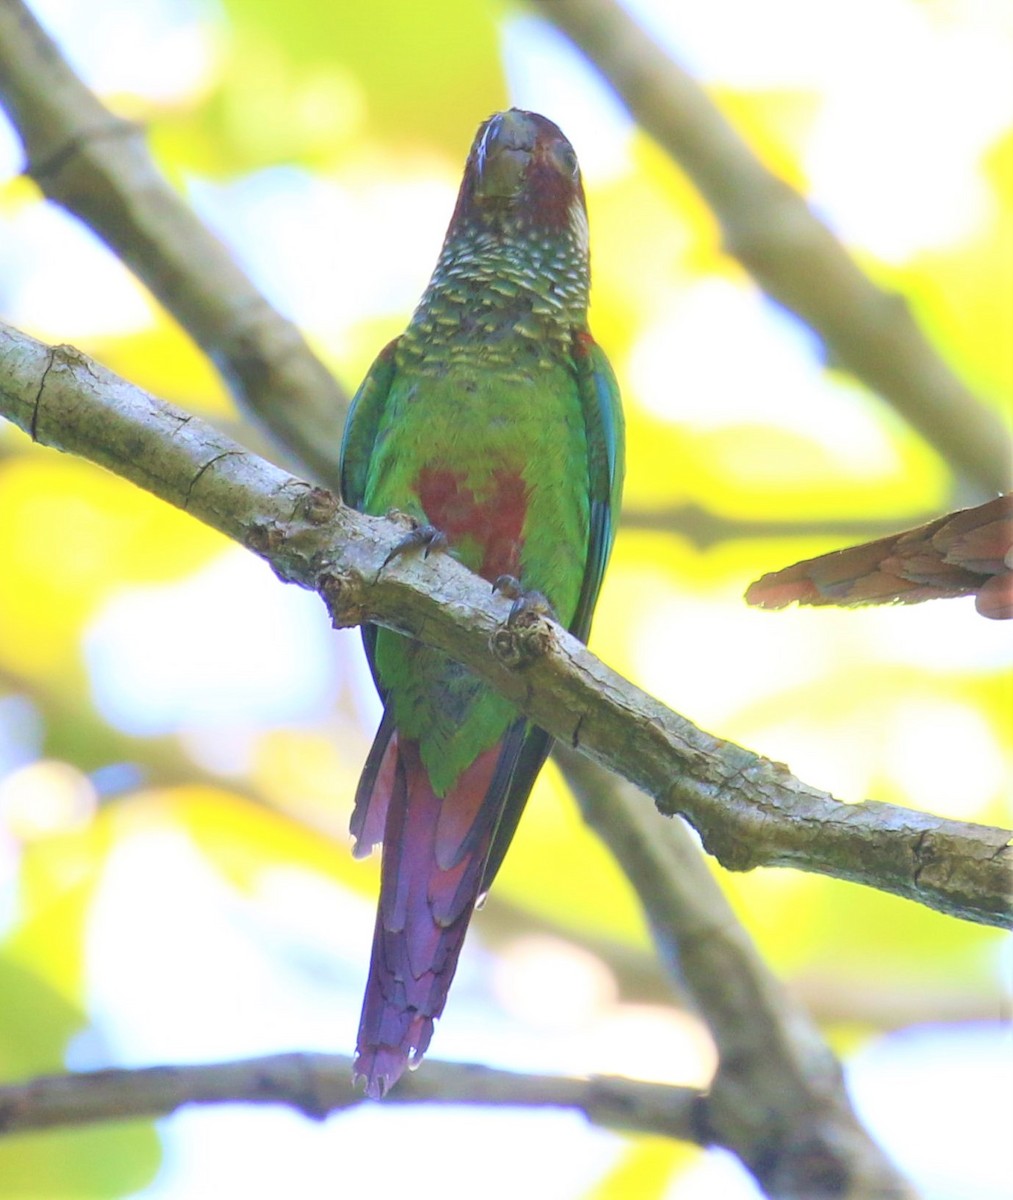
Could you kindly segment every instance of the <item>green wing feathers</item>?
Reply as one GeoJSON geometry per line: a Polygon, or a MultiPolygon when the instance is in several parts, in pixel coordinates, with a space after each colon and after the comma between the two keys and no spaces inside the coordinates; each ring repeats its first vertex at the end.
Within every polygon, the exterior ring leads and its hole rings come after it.
{"type": "MultiPolygon", "coordinates": [[[[540,115],[512,110],[492,116],[476,134],[443,249],[431,280],[405,332],[382,350],[352,401],[341,448],[341,489],[346,504],[374,515],[397,509],[441,530],[454,557],[489,581],[515,575],[523,588],[543,593],[572,634],[586,641],[618,521],[623,472],[623,423],[616,381],[606,358],[586,329],[589,280],[586,208],[574,152],[557,126],[540,115]]],[[[382,840],[381,894],[354,1068],[372,1096],[380,1096],[424,1053],[447,996],[472,910],[502,862],[552,738],[446,653],[388,630],[365,626],[362,638],[385,712],[355,798],[352,830],[360,855],[382,840]]]]}
{"type": "Polygon", "coordinates": [[[584,577],[576,613],[569,630],[585,642],[613,543],[618,520],[624,474],[624,423],[618,385],[606,355],[589,334],[578,334],[574,341],[574,362],[587,439],[589,503],[589,542],[584,577]]]}
{"type": "Polygon", "coordinates": [[[358,510],[362,509],[373,451],[395,373],[395,356],[399,339],[393,339],[377,356],[351,402],[340,449],[340,474],[342,498],[347,505],[358,510]]]}

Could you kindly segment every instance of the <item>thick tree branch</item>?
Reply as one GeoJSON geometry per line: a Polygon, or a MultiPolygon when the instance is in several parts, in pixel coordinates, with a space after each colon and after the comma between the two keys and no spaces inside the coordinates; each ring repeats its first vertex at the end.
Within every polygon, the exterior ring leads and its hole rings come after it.
{"type": "Polygon", "coordinates": [[[0,0],[0,101],[24,143],[28,173],[46,195],[92,228],[150,289],[210,357],[234,394],[315,480],[337,489],[336,460],[347,404],[344,394],[295,326],[274,310],[234,261],[226,247],[206,229],[153,165],[141,128],[112,114],[82,83],[21,0],[0,0]]]}
{"type": "Polygon", "coordinates": [[[742,263],[769,295],[809,324],[824,342],[830,361],[843,367],[883,397],[933,445],[943,457],[975,482],[983,500],[1010,487],[1010,440],[999,417],[970,393],[923,335],[902,297],[876,287],[799,195],[757,158],[697,83],[642,30],[616,0],[533,0],[534,6],[571,38],[613,87],[636,121],[686,170],[721,224],[726,249],[742,263]]]}
{"type": "MultiPolygon", "coordinates": [[[[0,1086],[0,1136],[114,1120],[133,1120],[166,1116],[189,1104],[284,1104],[318,1120],[366,1100],[353,1086],[351,1058],[319,1053],[288,1053],[232,1062],[115,1070],[38,1078],[24,1083],[0,1086]]],[[[702,1143],[699,1109],[706,1103],[698,1090],[608,1077],[575,1078],[526,1075],[479,1066],[429,1060],[424,1072],[406,1076],[384,1100],[385,1105],[422,1102],[578,1109],[594,1124],[625,1131],[657,1134],[702,1143]]]]}
{"type": "Polygon", "coordinates": [[[912,1194],[857,1119],[846,1092],[840,1066],[805,1011],[793,1001],[763,961],[711,873],[684,825],[677,820],[660,823],[627,785],[600,770],[586,758],[557,748],[557,754],[587,822],[610,848],[634,886],[654,935],[659,956],[692,997],[711,1031],[719,1053],[719,1069],[709,1091],[706,1113],[714,1141],[735,1151],[770,1197],[837,1195],[874,1200],[912,1194]]]}
{"type": "MultiPolygon", "coordinates": [[[[718,1043],[722,1065],[709,1092],[606,1078],[583,1080],[536,1077],[443,1063],[427,1063],[426,1072],[404,1079],[386,1103],[417,1101],[575,1107],[596,1124],[723,1146],[736,1152],[772,1198],[829,1195],[857,1200],[911,1197],[909,1190],[858,1124],[845,1094],[837,1064],[803,1013],[786,998],[775,978],[765,968],[680,823],[660,822],[631,793],[576,756],[567,754],[564,765],[590,821],[631,871],[669,964],[693,994],[718,1043]]],[[[236,1102],[288,1104],[319,1119],[363,1100],[352,1086],[349,1058],[318,1054],[286,1054],[242,1062],[110,1071],[40,1079],[0,1088],[0,1135],[110,1120],[164,1116],[187,1104],[236,1102]]]]}
{"type": "Polygon", "coordinates": [[[260,554],[285,579],[321,592],[337,626],[372,621],[419,638],[454,655],[561,741],[572,743],[651,794],[662,813],[684,815],[701,835],[706,848],[731,870],[786,864],[883,889],[960,917],[989,924],[1006,925],[1013,914],[1008,874],[1013,858],[1009,831],[943,819],[875,801],[846,805],[796,779],[784,767],[698,729],[608,669],[566,632],[538,617],[522,628],[503,625],[510,605],[446,554],[421,560],[402,555],[385,569],[383,560],[404,531],[390,521],[358,514],[238,446],[198,419],[150,397],[70,347],[51,348],[0,324],[0,412],[43,444],[81,455],[144,487],[260,554]]]}
{"type": "MultiPolygon", "coordinates": [[[[999,923],[1010,916],[1002,863],[1008,856],[1005,831],[938,821],[888,806],[843,806],[754,755],[704,734],[620,680],[553,626],[505,630],[497,624],[504,608],[452,562],[396,564],[380,575],[382,558],[399,531],[335,507],[333,499],[283,474],[183,413],[158,405],[68,347],[51,350],[0,328],[0,408],[39,441],[83,454],[186,509],[263,555],[284,578],[321,590],[339,624],[369,618],[425,638],[459,656],[557,735],[567,737],[643,784],[666,812],[684,811],[727,866],[788,862],[878,886],[971,919],[999,923]],[[952,841],[953,878],[931,878],[933,838],[952,841]],[[7,352],[30,371],[8,388],[2,373],[7,352]],[[877,850],[871,870],[861,859],[872,845],[877,850]],[[860,811],[870,818],[842,831],[860,811]]],[[[749,1164],[770,1195],[906,1196],[910,1194],[857,1124],[843,1091],[836,1063],[800,1012],[786,1003],[742,932],[703,888],[713,883],[680,826],[665,825],[627,796],[622,805],[622,859],[670,949],[674,937],[681,971],[714,1027],[723,1062],[712,1094],[611,1080],[549,1080],[439,1063],[404,1083],[389,1101],[427,1100],[578,1107],[597,1123],[730,1146],[749,1164]],[[684,893],[691,880],[700,886],[695,902],[684,893]],[[666,876],[686,872],[680,889],[666,876]]],[[[343,409],[340,394],[293,328],[276,315],[158,176],[135,129],[109,114],[74,77],[18,0],[0,0],[0,92],[25,140],[30,172],[48,194],[95,228],[191,331],[245,400],[319,479],[332,482],[343,409]]],[[[71,1076],[0,1089],[0,1133],[111,1118],[163,1115],[188,1102],[282,1102],[318,1117],[354,1102],[348,1059],[320,1055],[285,1055],[243,1063],[71,1076]]],[[[762,277],[766,247],[725,220],[733,251],[762,277]]]]}
{"type": "MultiPolygon", "coordinates": [[[[44,755],[72,758],[87,773],[112,764],[136,764],[140,776],[123,791],[102,794],[101,804],[132,803],[135,786],[162,788],[195,783],[223,789],[303,830],[347,846],[347,824],[340,815],[294,810],[272,799],[251,780],[222,775],[193,762],[175,736],[132,736],[105,722],[91,710],[83,693],[0,668],[0,692],[25,697],[41,715],[45,728],[44,755]]],[[[968,980],[939,981],[914,991],[878,978],[854,978],[822,967],[810,974],[793,977],[787,985],[790,996],[821,1025],[838,1021],[882,1031],[903,1028],[913,1024],[996,1020],[1000,1014],[1001,998],[994,991],[968,980]]],[[[686,983],[667,974],[652,952],[590,931],[578,931],[505,898],[494,889],[482,911],[482,938],[494,948],[525,933],[548,935],[577,944],[606,963],[618,982],[621,997],[627,1002],[687,1004],[686,983]]],[[[557,745],[554,755],[564,762],[574,757],[570,751],[557,745]]],[[[636,862],[622,868],[629,875],[640,871],[636,862]]]]}

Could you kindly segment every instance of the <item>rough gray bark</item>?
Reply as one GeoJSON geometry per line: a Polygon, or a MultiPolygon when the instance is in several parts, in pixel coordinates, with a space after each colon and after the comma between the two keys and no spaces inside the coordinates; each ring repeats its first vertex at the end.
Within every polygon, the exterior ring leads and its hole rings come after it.
{"type": "Polygon", "coordinates": [[[1013,915],[1009,885],[1013,851],[1008,830],[939,818],[876,801],[847,805],[793,777],[786,767],[700,730],[610,670],[564,630],[540,617],[511,628],[503,624],[510,605],[446,554],[420,559],[402,555],[384,569],[384,558],[405,532],[393,522],[356,513],[242,448],[197,418],[145,394],[72,348],[48,346],[0,325],[0,411],[39,442],[81,455],[136,483],[238,541],[269,561],[280,577],[320,592],[339,627],[374,621],[450,652],[551,733],[632,781],[654,798],[661,813],[683,815],[697,829],[708,851],[731,870],[788,865],[879,888],[964,919],[1001,926],[1013,915]]]}

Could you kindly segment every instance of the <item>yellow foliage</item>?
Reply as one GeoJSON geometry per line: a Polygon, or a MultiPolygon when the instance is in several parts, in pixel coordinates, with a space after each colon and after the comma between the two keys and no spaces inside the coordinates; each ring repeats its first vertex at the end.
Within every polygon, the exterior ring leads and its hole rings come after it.
{"type": "Polygon", "coordinates": [[[212,419],[234,417],[235,409],[220,377],[206,357],[172,317],[158,306],[153,306],[152,324],[147,328],[123,337],[95,338],[82,342],[82,349],[139,387],[163,399],[212,419]]]}
{"type": "Polygon", "coordinates": [[[669,1188],[674,1177],[699,1156],[700,1151],[691,1145],[659,1137],[640,1137],[632,1140],[617,1165],[611,1169],[593,1189],[585,1194],[585,1200],[630,1200],[635,1197],[639,1200],[660,1200],[670,1194],[669,1188]]]}
{"type": "Polygon", "coordinates": [[[510,899],[513,904],[576,933],[591,928],[597,936],[644,946],[648,944],[641,909],[629,883],[610,854],[584,824],[575,803],[555,767],[551,763],[542,771],[494,888],[497,897],[510,899]]]}
{"type": "Polygon", "coordinates": [[[0,663],[26,676],[76,671],[78,639],[97,605],[121,582],[161,582],[200,566],[226,544],[221,536],[126,481],[80,460],[49,452],[33,451],[0,463],[0,560],[5,566],[0,582],[0,663]]]}
{"type": "MultiPolygon", "coordinates": [[[[685,173],[643,132],[630,134],[627,170],[588,187],[594,282],[591,326],[617,370],[627,413],[627,515],[656,519],[654,529],[621,528],[594,625],[592,650],[712,731],[788,763],[803,779],[854,800],[868,796],[972,820],[1007,822],[1002,783],[1009,758],[1010,685],[980,655],[952,668],[925,649],[893,653],[888,629],[862,613],[754,614],[740,601],[747,582],[765,571],[834,547],[834,536],[752,537],[751,522],[898,520],[952,507],[953,477],[941,459],[884,404],[820,364],[820,347],[791,330],[783,356],[757,366],[724,319],[740,303],[763,337],[778,337],[757,287],[722,249],[720,225],[685,173]],[[711,366],[743,355],[745,401],[719,418],[684,401],[711,366]],[[711,286],[717,299],[694,380],[667,341],[690,297],[711,286]],[[702,548],[682,525],[666,529],[664,511],[695,509],[729,524],[725,538],[702,548]],[[782,368],[803,361],[807,423],[771,411],[788,386],[782,368]],[[648,335],[660,346],[660,400],[634,368],[648,335]],[[838,420],[857,417],[846,438],[838,420]]],[[[431,237],[412,205],[422,189],[448,187],[479,120],[511,101],[504,82],[498,6],[442,0],[438,16],[416,0],[323,6],[315,0],[226,0],[213,28],[208,70],[189,94],[168,102],[120,94],[119,110],[144,119],[158,164],[184,193],[193,180],[226,184],[285,169],[345,195],[344,221],[382,192],[405,239],[431,237]]],[[[361,727],[361,680],[346,678],[324,726],[240,730],[253,748],[233,791],[228,782],[146,789],[102,803],[92,781],[96,810],[87,822],[45,825],[58,808],[0,808],[0,835],[16,848],[13,917],[0,948],[6,1042],[0,1030],[0,1075],[61,1069],[69,1041],[86,1023],[87,922],[111,852],[144,828],[180,830],[233,888],[250,896],[277,867],[312,873],[340,886],[350,906],[375,893],[379,861],[354,862],[345,830],[371,731],[361,727]]],[[[226,544],[218,535],[114,476],[6,433],[0,440],[0,703],[38,682],[39,752],[98,741],[81,647],[94,614],[121,586],[174,581],[202,566],[226,544]]],[[[735,875],[711,866],[743,921],[779,972],[891,988],[898,998],[960,978],[969,989],[994,993],[998,935],[865,888],[786,869],[735,875]]],[[[866,256],[878,281],[901,292],[955,371],[997,408],[1013,393],[1012,128],[981,159],[984,206],[974,229],[887,265],[866,256]]],[[[518,919],[580,938],[649,948],[649,936],[630,884],[589,830],[551,765],[540,780],[494,889],[518,919]]],[[[80,345],[144,389],[211,418],[232,419],[235,409],[214,369],[173,320],[152,303],[147,325],[80,345]]],[[[814,88],[727,86],[712,94],[752,150],[782,179],[805,190],[807,143],[824,97],[814,88]]],[[[348,307],[308,330],[323,358],[352,386],[407,317],[381,288],[367,300],[351,285],[348,307]]],[[[650,1137],[632,1142],[588,1200],[661,1196],[699,1151],[650,1137]]],[[[38,1140],[42,1150],[0,1148],[0,1187],[41,1180],[70,1194],[55,1164],[69,1146],[83,1162],[101,1142],[90,1133],[78,1143],[38,1140]]],[[[148,758],[187,777],[186,751],[171,738],[131,743],[109,728],[110,742],[143,766],[148,758]]],[[[0,221],[15,221],[40,201],[36,187],[20,175],[0,185],[0,221]]],[[[388,271],[401,262],[378,218],[356,268],[388,271]]],[[[145,1138],[120,1187],[142,1187],[154,1150],[145,1138]]],[[[37,762],[34,787],[68,765],[37,762]]],[[[212,746],[214,728],[193,740],[212,746]]],[[[868,1030],[848,1026],[850,1044],[868,1030]]]]}
{"type": "MultiPolygon", "coordinates": [[[[29,970],[68,1002],[82,1004],[85,962],[85,930],[91,901],[101,880],[103,867],[114,840],[111,813],[100,812],[85,824],[26,842],[22,853],[15,928],[3,944],[3,956],[29,970]]],[[[40,772],[35,783],[39,803],[46,787],[57,783],[40,772]]]]}
{"type": "Polygon", "coordinates": [[[737,89],[722,87],[713,90],[712,96],[753,153],[774,173],[791,186],[805,193],[807,184],[799,150],[805,145],[813,122],[819,111],[821,98],[816,90],[793,88],[737,89]]]}
{"type": "Polygon", "coordinates": [[[992,190],[987,214],[971,235],[959,242],[925,251],[904,265],[897,277],[901,286],[912,297],[917,313],[933,340],[973,388],[996,405],[1009,421],[1013,419],[1013,232],[1013,130],[1009,131],[995,146],[982,165],[992,190]]]}
{"type": "Polygon", "coordinates": [[[196,786],[187,786],[152,794],[142,801],[136,801],[137,819],[149,825],[153,819],[184,829],[226,879],[240,890],[249,891],[256,887],[263,872],[275,866],[284,865],[315,871],[333,878],[347,873],[350,856],[344,848],[280,813],[254,803],[224,789],[196,786]]]}

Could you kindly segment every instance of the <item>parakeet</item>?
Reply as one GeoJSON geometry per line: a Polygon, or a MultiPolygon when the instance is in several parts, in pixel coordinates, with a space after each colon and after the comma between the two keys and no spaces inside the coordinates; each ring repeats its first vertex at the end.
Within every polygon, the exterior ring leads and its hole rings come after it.
{"type": "Polygon", "coordinates": [[[912,603],[930,599],[975,595],[978,613],[993,619],[1013,619],[1013,495],[1001,495],[979,506],[944,515],[926,524],[887,537],[809,559],[764,576],[748,587],[746,602],[764,608],[780,608],[792,604],[854,606],[881,603],[912,603]]]}
{"type": "MultiPolygon", "coordinates": [[[[398,510],[419,522],[419,542],[439,543],[492,584],[509,576],[524,593],[542,593],[560,622],[585,641],[613,542],[623,476],[623,424],[616,378],[588,328],[588,224],[581,176],[573,148],[557,126],[541,115],[511,108],[482,123],[469,153],[459,194],[434,274],[406,330],[380,353],[352,401],[341,450],[341,481],[345,503],[372,515],[398,510]]],[[[445,1002],[472,912],[497,872],[551,742],[548,736],[447,655],[391,631],[366,626],[362,635],[384,713],[357,790],[351,828],[360,857],[382,840],[381,890],[354,1067],[370,1096],[379,1097],[423,1056],[445,1002]]]]}

